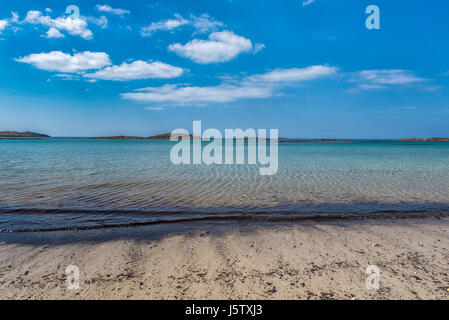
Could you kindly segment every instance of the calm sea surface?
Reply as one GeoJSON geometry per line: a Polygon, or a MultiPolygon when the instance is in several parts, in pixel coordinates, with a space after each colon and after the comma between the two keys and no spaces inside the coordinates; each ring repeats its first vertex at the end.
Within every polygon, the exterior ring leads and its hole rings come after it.
{"type": "Polygon", "coordinates": [[[170,161],[170,150],[174,144],[168,141],[106,140],[79,139],[18,140],[0,140],[0,231],[7,232],[98,228],[174,222],[231,219],[288,220],[329,217],[340,218],[356,216],[361,217],[423,215],[444,215],[449,212],[449,143],[403,143],[387,141],[377,142],[301,143],[280,144],[279,149],[279,170],[275,176],[260,176],[258,165],[173,165],[170,161]]]}

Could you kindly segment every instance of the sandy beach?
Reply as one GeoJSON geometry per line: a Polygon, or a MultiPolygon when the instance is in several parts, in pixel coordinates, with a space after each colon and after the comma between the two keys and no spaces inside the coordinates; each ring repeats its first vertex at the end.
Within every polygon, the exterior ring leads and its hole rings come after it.
{"type": "Polygon", "coordinates": [[[298,225],[258,226],[234,226],[219,231],[213,228],[175,233],[153,239],[129,239],[125,237],[102,241],[75,241],[58,244],[0,243],[0,299],[7,299],[292,299],[449,299],[449,219],[424,219],[420,220],[379,221],[327,223],[306,223],[298,225]],[[80,268],[80,290],[70,290],[66,288],[66,268],[70,264],[80,268]],[[367,290],[365,282],[367,276],[365,272],[369,265],[376,265],[380,271],[380,290],[367,290]]]}

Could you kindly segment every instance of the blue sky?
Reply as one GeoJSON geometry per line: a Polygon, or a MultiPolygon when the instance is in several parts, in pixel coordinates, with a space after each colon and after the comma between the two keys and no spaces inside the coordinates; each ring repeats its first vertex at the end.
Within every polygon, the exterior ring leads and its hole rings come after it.
{"type": "Polygon", "coordinates": [[[317,0],[313,1],[287,0],[277,1],[271,0],[133,1],[113,0],[99,1],[22,0],[4,3],[0,8],[0,130],[30,130],[57,136],[139,135],[146,136],[181,128],[190,129],[194,120],[201,120],[206,128],[279,128],[281,136],[310,138],[315,137],[342,138],[383,138],[449,136],[449,81],[448,2],[434,0],[423,3],[412,1],[317,0]],[[367,5],[376,4],[380,10],[380,30],[368,30],[365,25],[367,5]],[[80,16],[70,16],[64,12],[70,4],[80,8],[80,16]]]}

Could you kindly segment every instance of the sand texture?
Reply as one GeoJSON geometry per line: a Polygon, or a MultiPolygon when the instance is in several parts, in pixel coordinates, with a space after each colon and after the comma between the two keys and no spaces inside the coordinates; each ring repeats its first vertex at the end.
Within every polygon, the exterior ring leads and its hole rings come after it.
{"type": "Polygon", "coordinates": [[[424,219],[424,220],[329,223],[313,223],[277,227],[255,226],[243,231],[239,227],[218,233],[207,231],[174,234],[155,240],[148,239],[144,240],[121,239],[95,242],[77,242],[55,245],[50,243],[35,245],[15,243],[0,243],[0,299],[7,299],[361,299],[449,299],[449,219],[424,219]],[[69,264],[80,267],[80,290],[70,290],[66,288],[66,268],[69,264]],[[380,290],[368,290],[365,285],[366,269],[370,265],[376,265],[380,271],[380,290]]]}

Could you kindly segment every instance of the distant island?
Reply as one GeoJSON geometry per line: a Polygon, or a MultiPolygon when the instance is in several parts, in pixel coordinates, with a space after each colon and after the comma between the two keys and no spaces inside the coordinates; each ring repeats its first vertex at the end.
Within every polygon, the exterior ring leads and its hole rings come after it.
{"type": "MultiPolygon", "coordinates": [[[[98,137],[94,137],[90,139],[99,140],[170,140],[172,133],[164,133],[166,134],[162,134],[154,136],[147,137],[129,136],[116,136],[98,137]]],[[[200,139],[197,137],[195,137],[191,135],[188,135],[190,139],[200,139]]],[[[179,134],[180,138],[181,137],[187,136],[183,134],[179,134]]]]}
{"type": "MultiPolygon", "coordinates": [[[[172,133],[166,133],[158,135],[148,137],[130,136],[114,136],[98,137],[94,137],[90,139],[99,140],[169,140],[171,139],[172,133]]],[[[250,138],[247,137],[243,138],[236,138],[236,140],[254,141],[259,140],[270,140],[268,139],[262,138],[248,137],[250,138]]],[[[202,138],[191,135],[178,134],[179,137],[185,137],[187,136],[192,139],[196,140],[200,140],[202,138]]]]}
{"type": "MultiPolygon", "coordinates": [[[[172,133],[166,133],[158,135],[149,137],[131,136],[115,136],[95,137],[89,138],[96,140],[170,140],[172,133]]],[[[326,143],[344,141],[352,141],[350,140],[324,139],[296,139],[280,138],[277,140],[281,143],[304,143],[321,142],[326,143]]],[[[255,141],[260,140],[270,141],[270,139],[264,138],[248,137],[243,138],[235,138],[235,140],[255,141]]],[[[200,139],[199,137],[195,137],[191,135],[188,136],[192,139],[200,139]]],[[[180,136],[184,136],[181,133],[180,136]]]]}
{"type": "Polygon", "coordinates": [[[42,134],[31,132],[25,131],[27,132],[8,131],[0,131],[0,138],[49,138],[50,136],[42,134]]]}
{"type": "MultiPolygon", "coordinates": [[[[167,133],[149,137],[131,136],[113,136],[97,137],[93,137],[90,139],[99,140],[170,140],[172,133],[167,133]]],[[[337,142],[337,140],[331,139],[326,139],[304,140],[291,140],[287,138],[279,138],[279,142],[285,143],[314,142],[337,142]]],[[[268,141],[271,139],[264,138],[248,137],[243,138],[235,138],[235,140],[239,140],[252,141],[263,140],[268,141]]],[[[192,139],[200,139],[200,137],[196,137],[192,135],[188,135],[192,139]]],[[[184,136],[182,133],[178,136],[184,136]]]]}
{"type": "MultiPolygon", "coordinates": [[[[172,135],[171,132],[148,137],[134,136],[125,136],[123,135],[115,136],[91,137],[90,139],[97,140],[170,140],[172,135]]],[[[291,139],[282,137],[278,139],[279,143],[324,143],[347,142],[356,142],[359,140],[349,139],[329,139],[325,138],[317,139],[291,139]]],[[[4,137],[11,138],[44,138],[49,136],[41,134],[30,132],[0,131],[0,138],[4,137]]],[[[394,140],[389,141],[406,142],[449,142],[449,138],[435,137],[425,139],[417,138],[409,138],[394,140]]],[[[246,137],[244,138],[235,138],[235,140],[241,140],[250,141],[263,140],[270,141],[270,139],[251,137],[246,137]]],[[[198,140],[202,138],[191,135],[192,134],[187,135],[179,133],[179,137],[188,137],[191,139],[198,140]]]]}
{"type": "Polygon", "coordinates": [[[432,138],[423,139],[415,138],[409,138],[398,140],[401,142],[449,142],[449,138],[434,137],[432,138]]]}
{"type": "MultiPolygon", "coordinates": [[[[281,143],[305,143],[322,142],[338,142],[339,140],[335,139],[295,139],[282,138],[278,140],[281,143]]],[[[349,141],[347,140],[341,140],[342,141],[349,141]]]]}

